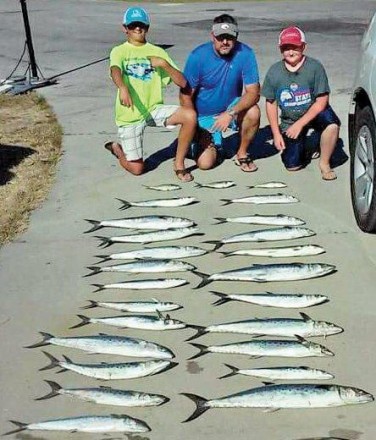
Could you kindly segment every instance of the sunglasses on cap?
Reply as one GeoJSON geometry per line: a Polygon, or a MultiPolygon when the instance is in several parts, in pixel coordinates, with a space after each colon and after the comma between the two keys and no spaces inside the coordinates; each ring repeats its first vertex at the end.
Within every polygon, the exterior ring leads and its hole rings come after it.
{"type": "Polygon", "coordinates": [[[141,29],[147,30],[150,27],[144,23],[140,22],[133,22],[125,26],[130,30],[133,30],[137,28],[137,27],[141,29]]]}

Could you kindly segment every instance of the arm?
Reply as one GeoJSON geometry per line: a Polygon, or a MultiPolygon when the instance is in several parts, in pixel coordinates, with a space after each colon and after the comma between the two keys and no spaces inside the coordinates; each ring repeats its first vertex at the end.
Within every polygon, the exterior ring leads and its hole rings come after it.
{"type": "Polygon", "coordinates": [[[180,103],[180,105],[184,107],[188,107],[192,109],[195,109],[194,98],[195,93],[195,89],[191,88],[188,83],[187,83],[186,87],[180,89],[179,97],[180,103]]]}
{"type": "Polygon", "coordinates": [[[112,66],[110,71],[112,80],[119,90],[119,95],[120,103],[125,106],[128,107],[133,107],[133,102],[128,89],[126,85],[125,85],[122,77],[122,73],[120,68],[116,66],[112,66]]]}
{"type": "Polygon", "coordinates": [[[281,151],[285,149],[285,143],[283,137],[279,128],[278,117],[278,106],[276,100],[272,100],[266,99],[266,112],[273,136],[274,145],[277,149],[277,150],[281,151]]]}
{"type": "Polygon", "coordinates": [[[172,80],[178,87],[183,88],[186,86],[187,82],[184,76],[179,70],[172,66],[169,62],[162,58],[160,57],[153,56],[149,57],[150,61],[153,68],[161,68],[169,75],[172,80]]]}

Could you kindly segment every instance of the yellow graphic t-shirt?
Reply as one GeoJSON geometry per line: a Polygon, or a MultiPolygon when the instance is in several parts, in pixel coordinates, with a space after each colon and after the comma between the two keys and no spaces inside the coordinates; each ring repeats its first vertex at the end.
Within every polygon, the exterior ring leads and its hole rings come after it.
{"type": "Polygon", "coordinates": [[[117,94],[115,110],[116,125],[122,126],[136,123],[146,119],[149,113],[158,105],[163,103],[163,88],[171,82],[171,79],[162,68],[153,68],[148,57],[157,56],[164,59],[170,63],[173,67],[177,68],[165,50],[157,46],[147,43],[141,46],[135,46],[127,42],[122,44],[113,48],[110,54],[110,67],[116,66],[119,67],[122,73],[124,82],[127,86],[133,102],[133,110],[132,108],[121,105],[119,98],[119,90],[117,94]]]}

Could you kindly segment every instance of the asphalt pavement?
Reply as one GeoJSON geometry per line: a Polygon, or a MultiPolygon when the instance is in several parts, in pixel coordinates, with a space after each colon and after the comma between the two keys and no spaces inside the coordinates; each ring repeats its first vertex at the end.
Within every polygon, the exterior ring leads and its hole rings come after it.
{"type": "MultiPolygon", "coordinates": [[[[2,433],[13,428],[8,420],[27,422],[90,414],[127,414],[146,421],[152,428],[151,433],[125,436],[130,439],[236,439],[293,440],[332,438],[351,440],[373,440],[376,429],[375,404],[323,409],[283,410],[270,414],[258,409],[212,409],[191,423],[181,424],[193,411],[195,405],[179,393],[194,393],[210,399],[262,385],[259,379],[241,376],[217,380],[228,371],[224,363],[243,368],[285,365],[304,365],[329,371],[335,375],[333,383],[358,387],[376,395],[374,337],[376,330],[375,293],[376,237],[360,232],[353,217],[350,198],[347,129],[347,112],[362,33],[376,8],[376,1],[311,1],[145,4],[152,20],[149,42],[172,45],[169,52],[181,67],[190,50],[208,39],[211,19],[226,11],[239,19],[240,39],[255,49],[262,80],[270,64],[279,59],[277,33],[286,25],[297,24],[306,31],[308,43],[307,53],[321,60],[327,70],[332,89],[331,102],[342,122],[341,138],[336,157],[338,179],[333,182],[322,182],[316,160],[298,173],[287,173],[267,142],[266,122],[262,100],[262,129],[254,150],[259,171],[249,174],[241,172],[230,158],[211,171],[193,170],[195,181],[181,186],[182,190],[167,196],[196,196],[200,203],[182,208],[142,209],[133,207],[120,212],[118,198],[134,201],[165,197],[143,186],[178,182],[172,171],[172,144],[177,133],[155,129],[148,129],[145,143],[150,171],[137,178],[124,173],[103,146],[104,142],[114,138],[116,131],[113,119],[114,87],[108,76],[108,65],[104,61],[62,76],[57,85],[39,90],[54,109],[64,130],[63,156],[58,167],[56,182],[46,202],[33,213],[28,231],[0,250],[1,324],[1,361],[0,425],[2,433]],[[150,278],[143,275],[99,274],[89,278],[82,278],[97,260],[95,256],[135,249],[143,246],[115,244],[107,249],[100,249],[95,234],[82,234],[89,226],[83,219],[110,219],[151,213],[191,217],[205,235],[187,238],[171,243],[201,246],[212,250],[212,245],[202,242],[259,227],[227,223],[215,226],[214,218],[258,214],[287,214],[303,218],[317,236],[294,241],[294,244],[312,243],[324,246],[326,253],[321,256],[282,260],[335,264],[337,272],[326,277],[303,281],[276,283],[216,282],[195,291],[200,278],[193,273],[176,274],[189,281],[189,285],[165,291],[137,292],[105,291],[94,294],[91,284],[150,278]],[[326,338],[313,338],[334,352],[336,357],[282,360],[277,358],[250,359],[245,356],[210,354],[193,361],[186,360],[198,351],[184,340],[194,334],[192,329],[164,332],[113,329],[94,324],[74,330],[67,329],[78,322],[77,315],[88,300],[126,301],[153,297],[180,303],[185,307],[171,315],[188,323],[202,325],[259,317],[299,317],[298,311],[267,308],[234,302],[216,308],[211,290],[227,293],[285,292],[318,293],[328,295],[330,303],[303,310],[313,318],[333,322],[344,328],[344,333],[326,338]],[[164,373],[143,379],[105,383],[69,372],[57,375],[54,370],[38,372],[49,362],[39,348],[28,350],[22,347],[40,341],[39,330],[57,336],[80,336],[101,332],[145,338],[167,346],[175,353],[178,366],[164,373]],[[102,385],[164,394],[172,400],[164,406],[151,408],[131,408],[107,407],[59,396],[47,401],[32,400],[47,393],[46,378],[66,387],[102,385]],[[224,205],[220,200],[273,191],[248,189],[252,185],[271,180],[284,181],[288,186],[283,192],[299,197],[300,203],[278,206],[224,205]],[[227,179],[234,180],[237,186],[222,191],[195,187],[194,182],[204,183],[227,179]]],[[[122,41],[121,20],[126,4],[121,2],[90,0],[32,0],[28,4],[37,62],[45,77],[53,76],[108,56],[111,48],[122,41]]],[[[2,0],[0,7],[0,78],[6,77],[16,64],[24,45],[24,32],[19,2],[2,0]]],[[[219,252],[189,259],[203,273],[278,261],[264,258],[240,257],[222,258],[219,252]]],[[[123,361],[121,357],[89,355],[72,349],[46,346],[45,350],[60,359],[66,355],[76,362],[123,361]]],[[[213,334],[201,337],[196,342],[206,345],[248,340],[247,335],[213,334]]],[[[23,439],[66,438],[66,434],[35,432],[23,439]]],[[[274,244],[225,245],[224,250],[270,247],[274,244]]],[[[172,85],[166,93],[166,103],[177,103],[177,90],[172,85]]],[[[89,316],[111,316],[111,311],[92,309],[89,316]]],[[[97,235],[121,235],[121,230],[103,229],[97,235]]],[[[85,434],[76,433],[74,439],[88,438],[85,434]]]]}

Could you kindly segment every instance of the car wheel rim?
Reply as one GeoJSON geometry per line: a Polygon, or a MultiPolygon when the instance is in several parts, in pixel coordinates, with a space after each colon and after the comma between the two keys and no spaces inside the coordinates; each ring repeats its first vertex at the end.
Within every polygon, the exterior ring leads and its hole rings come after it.
{"type": "Polygon", "coordinates": [[[364,215],[368,213],[372,200],[374,181],[374,160],[372,136],[368,126],[364,125],[359,129],[356,145],[354,160],[354,181],[355,197],[357,209],[360,214],[364,215]]]}

